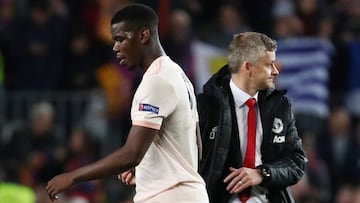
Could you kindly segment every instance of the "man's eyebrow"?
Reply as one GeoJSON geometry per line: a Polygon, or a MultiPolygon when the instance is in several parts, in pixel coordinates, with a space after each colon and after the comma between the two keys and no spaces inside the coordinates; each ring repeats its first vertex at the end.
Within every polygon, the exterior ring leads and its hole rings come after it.
{"type": "Polygon", "coordinates": [[[134,34],[133,32],[122,32],[117,35],[113,36],[113,38],[114,40],[119,39],[123,39],[127,38],[129,39],[133,38],[134,34]]]}
{"type": "Polygon", "coordinates": [[[125,36],[122,37],[131,38],[134,36],[134,32],[128,31],[124,31],[126,32],[122,32],[125,36]]]}

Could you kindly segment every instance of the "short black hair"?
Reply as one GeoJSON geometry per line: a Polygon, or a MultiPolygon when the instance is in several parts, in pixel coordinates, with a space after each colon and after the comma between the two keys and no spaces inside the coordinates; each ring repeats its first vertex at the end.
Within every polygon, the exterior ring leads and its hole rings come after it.
{"type": "Polygon", "coordinates": [[[112,18],[111,23],[111,25],[124,21],[126,21],[131,24],[135,26],[137,28],[145,27],[152,28],[157,28],[159,21],[158,17],[156,13],[151,7],[142,4],[138,4],[136,3],[134,4],[130,4],[122,8],[116,12],[112,18]]]}

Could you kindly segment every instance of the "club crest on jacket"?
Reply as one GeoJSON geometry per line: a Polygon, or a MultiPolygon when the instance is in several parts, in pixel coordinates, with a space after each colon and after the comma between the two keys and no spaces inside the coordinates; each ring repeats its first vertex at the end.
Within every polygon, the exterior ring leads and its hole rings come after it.
{"type": "Polygon", "coordinates": [[[273,132],[277,134],[279,134],[283,131],[284,125],[281,119],[279,118],[274,118],[273,124],[272,131],[273,132]]]}

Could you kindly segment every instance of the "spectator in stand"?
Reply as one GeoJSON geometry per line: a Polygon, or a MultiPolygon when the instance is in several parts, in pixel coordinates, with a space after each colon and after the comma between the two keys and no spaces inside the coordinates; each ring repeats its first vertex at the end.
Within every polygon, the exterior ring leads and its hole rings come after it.
{"type": "Polygon", "coordinates": [[[54,90],[58,88],[63,79],[64,65],[64,53],[67,28],[66,23],[53,14],[48,1],[46,0],[35,0],[33,1],[29,1],[29,9],[26,18],[14,28],[10,44],[11,54],[14,60],[14,70],[12,75],[14,84],[11,88],[23,90],[54,90]]]}
{"type": "Polygon", "coordinates": [[[299,19],[294,13],[293,7],[289,6],[289,10],[275,13],[275,28],[274,33],[278,40],[277,60],[280,66],[281,74],[277,79],[276,83],[279,88],[288,90],[288,98],[292,101],[295,117],[297,121],[297,126],[300,134],[307,132],[312,132],[319,135],[323,129],[322,127],[329,113],[329,90],[328,86],[329,78],[329,70],[332,64],[332,57],[335,51],[333,46],[329,39],[321,38],[317,36],[309,37],[305,37],[301,28],[299,19]]]}
{"type": "Polygon", "coordinates": [[[226,63],[225,50],[219,48],[206,42],[200,41],[194,35],[192,31],[192,20],[186,11],[179,9],[175,9],[171,14],[169,33],[168,37],[164,39],[164,48],[171,57],[181,65],[187,75],[192,81],[194,84],[195,90],[197,93],[202,91],[202,86],[210,76],[226,63]]]}
{"type": "MultiPolygon", "coordinates": [[[[303,181],[308,184],[304,187],[306,188],[304,193],[297,197],[298,202],[304,202],[305,200],[309,201],[311,200],[320,203],[328,203],[330,199],[331,195],[330,178],[329,170],[327,165],[318,152],[317,146],[317,142],[318,136],[311,132],[307,132],[300,135],[302,137],[304,150],[308,159],[307,166],[305,172],[306,176],[302,178],[307,180],[303,181]]],[[[298,189],[300,187],[295,186],[294,189],[298,189]]]]}
{"type": "Polygon", "coordinates": [[[240,1],[241,3],[241,7],[245,13],[244,14],[248,22],[248,24],[252,29],[262,33],[270,35],[273,25],[273,17],[271,11],[271,7],[272,9],[274,2],[277,0],[254,0],[248,1],[244,0],[246,1],[240,1]]]}
{"type": "Polygon", "coordinates": [[[76,27],[70,37],[70,41],[67,54],[66,60],[65,73],[64,77],[65,85],[64,85],[67,90],[90,90],[99,87],[99,85],[96,76],[96,69],[100,66],[101,62],[100,57],[93,57],[97,55],[97,44],[96,40],[90,32],[80,26],[76,26],[76,27]]]}
{"type": "Polygon", "coordinates": [[[181,66],[191,81],[194,82],[195,78],[193,67],[193,58],[192,47],[193,35],[191,25],[191,20],[189,15],[185,10],[176,9],[171,12],[169,22],[169,32],[167,36],[163,41],[165,51],[181,66]]]}
{"type": "Polygon", "coordinates": [[[46,102],[37,102],[39,103],[34,103],[29,113],[29,119],[28,123],[25,123],[17,129],[15,129],[5,146],[4,153],[7,155],[4,159],[4,163],[6,170],[6,179],[19,184],[25,185],[31,188],[35,194],[36,203],[49,203],[47,195],[43,190],[44,184],[54,174],[62,171],[65,155],[65,149],[61,138],[57,130],[55,123],[55,117],[53,108],[51,104],[46,102]]]}
{"type": "Polygon", "coordinates": [[[62,170],[62,166],[65,156],[65,150],[62,146],[62,138],[56,133],[55,117],[53,108],[50,103],[42,102],[34,104],[31,110],[29,122],[19,129],[15,130],[5,148],[5,152],[7,155],[5,158],[5,164],[14,175],[14,177],[7,177],[29,186],[35,187],[44,183],[52,176],[62,170]]]}
{"type": "Polygon", "coordinates": [[[218,9],[217,18],[214,24],[210,24],[208,29],[205,29],[204,32],[205,32],[201,38],[205,41],[211,44],[223,49],[227,49],[229,44],[232,39],[234,34],[252,30],[249,26],[248,26],[243,14],[238,4],[233,3],[229,2],[225,2],[220,4],[218,9]]]}
{"type": "MultiPolygon", "coordinates": [[[[352,144],[351,127],[351,120],[348,110],[342,106],[336,106],[332,110],[325,129],[324,133],[318,137],[318,147],[319,153],[321,157],[325,162],[328,167],[330,174],[331,194],[335,194],[340,188],[338,187],[349,181],[349,175],[353,175],[347,173],[346,160],[347,156],[349,156],[352,144]]],[[[334,195],[330,198],[333,199],[334,195]]]]}
{"type": "Polygon", "coordinates": [[[347,12],[348,19],[345,23],[345,30],[343,34],[346,47],[346,49],[350,55],[348,59],[349,65],[347,85],[346,103],[347,107],[352,115],[356,119],[360,119],[360,109],[359,105],[360,99],[360,65],[360,2],[355,0],[349,0],[349,8],[347,12]]]}
{"type": "Polygon", "coordinates": [[[325,1],[319,0],[295,0],[296,15],[298,16],[301,23],[302,28],[304,37],[305,36],[317,36],[319,33],[319,29],[321,26],[323,22],[323,20],[327,13],[331,12],[328,7],[328,6],[325,1]]]}

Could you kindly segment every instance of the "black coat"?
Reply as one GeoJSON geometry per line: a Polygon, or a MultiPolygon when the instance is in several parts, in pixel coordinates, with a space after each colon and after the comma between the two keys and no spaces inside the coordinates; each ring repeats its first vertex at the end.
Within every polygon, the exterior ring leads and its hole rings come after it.
{"type": "MultiPolygon", "coordinates": [[[[203,147],[203,157],[200,163],[199,171],[206,183],[211,203],[227,203],[231,196],[226,189],[226,184],[223,183],[223,179],[228,175],[230,166],[237,168],[241,167],[242,161],[238,134],[238,130],[233,97],[229,85],[231,75],[226,65],[208,81],[204,86],[204,92],[198,96],[198,105],[200,129],[202,137],[203,147]]],[[[288,187],[298,182],[303,175],[305,168],[306,158],[302,147],[302,143],[297,131],[294,118],[289,100],[284,96],[285,91],[271,90],[259,91],[258,100],[263,130],[263,140],[261,148],[263,167],[270,169],[271,177],[260,184],[269,190],[269,194],[267,196],[271,203],[294,202],[293,198],[288,187]]]]}

